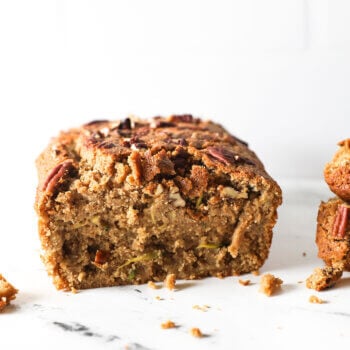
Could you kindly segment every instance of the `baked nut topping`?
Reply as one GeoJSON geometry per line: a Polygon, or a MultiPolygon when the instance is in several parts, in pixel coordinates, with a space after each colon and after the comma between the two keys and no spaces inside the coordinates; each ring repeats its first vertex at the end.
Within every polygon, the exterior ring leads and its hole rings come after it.
{"type": "Polygon", "coordinates": [[[65,174],[69,172],[69,171],[73,166],[73,161],[71,160],[67,160],[60,164],[59,164],[53,168],[47,177],[42,187],[42,190],[48,192],[53,192],[53,191],[60,180],[65,174]]]}
{"type": "Polygon", "coordinates": [[[338,208],[336,216],[334,221],[332,233],[334,237],[340,238],[344,238],[349,219],[350,208],[348,206],[344,205],[339,205],[338,208]]]}
{"type": "MultiPolygon", "coordinates": [[[[42,245],[43,260],[57,288],[67,290],[131,284],[143,284],[149,281],[161,282],[174,271],[177,279],[197,279],[212,276],[224,277],[251,272],[260,268],[267,258],[272,240],[272,230],[277,218],[277,207],[281,204],[282,198],[280,187],[269,175],[253,151],[245,143],[229,133],[219,124],[209,121],[204,121],[189,114],[183,114],[144,120],[131,116],[119,121],[95,120],[80,127],[61,132],[38,157],[37,163],[39,179],[35,207],[39,217],[39,235],[42,245]]],[[[170,289],[175,287],[175,276],[168,278],[170,289]]]]}
{"type": "Polygon", "coordinates": [[[218,147],[208,147],[207,150],[208,154],[212,156],[214,158],[227,165],[237,164],[242,163],[253,165],[255,164],[250,160],[234,153],[224,148],[218,147]]]}

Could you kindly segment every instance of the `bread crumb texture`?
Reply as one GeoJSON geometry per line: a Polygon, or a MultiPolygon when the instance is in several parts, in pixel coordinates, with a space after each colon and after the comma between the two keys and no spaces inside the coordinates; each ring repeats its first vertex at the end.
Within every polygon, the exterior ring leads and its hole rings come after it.
{"type": "Polygon", "coordinates": [[[0,274],[0,312],[8,305],[9,305],[11,301],[15,299],[18,292],[18,290],[13,286],[0,274]]]}
{"type": "Polygon", "coordinates": [[[309,297],[309,301],[310,303],[321,304],[325,303],[325,301],[314,295],[312,295],[309,297]]]}
{"type": "Polygon", "coordinates": [[[246,286],[250,285],[251,281],[249,280],[244,280],[240,279],[238,280],[239,284],[240,284],[244,286],[246,286]]]}
{"type": "Polygon", "coordinates": [[[335,268],[327,266],[328,267],[314,269],[313,273],[307,278],[306,283],[306,287],[310,289],[313,289],[317,291],[321,291],[331,287],[335,285],[335,284],[341,277],[343,272],[342,268],[335,268]]]}
{"type": "Polygon", "coordinates": [[[169,320],[161,324],[161,328],[164,329],[168,329],[175,328],[176,326],[174,322],[169,320]]]}
{"type": "Polygon", "coordinates": [[[153,281],[149,281],[147,285],[148,285],[149,288],[154,289],[158,289],[158,287],[153,281]]]}
{"type": "Polygon", "coordinates": [[[164,280],[165,287],[169,289],[170,290],[174,290],[176,285],[176,278],[175,274],[168,274],[166,277],[165,282],[164,280]]]}
{"type": "Polygon", "coordinates": [[[271,274],[265,274],[261,277],[260,284],[260,290],[258,290],[268,296],[270,296],[280,289],[283,282],[280,278],[278,278],[271,274]]]}
{"type": "Polygon", "coordinates": [[[196,310],[203,311],[203,312],[207,312],[210,307],[209,305],[205,305],[199,306],[201,305],[194,305],[192,308],[196,310]]]}
{"type": "Polygon", "coordinates": [[[190,334],[194,337],[200,338],[204,336],[203,335],[200,329],[195,327],[190,329],[190,334]]]}

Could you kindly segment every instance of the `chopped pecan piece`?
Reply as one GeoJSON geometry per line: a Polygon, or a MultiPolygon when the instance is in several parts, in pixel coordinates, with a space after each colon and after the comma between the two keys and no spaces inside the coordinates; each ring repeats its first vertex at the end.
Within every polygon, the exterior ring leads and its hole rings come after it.
{"type": "Polygon", "coordinates": [[[101,143],[97,146],[97,148],[110,149],[115,147],[116,146],[113,142],[105,141],[101,143]]]}
{"type": "Polygon", "coordinates": [[[94,262],[94,263],[102,265],[106,263],[107,262],[110,255],[110,253],[109,251],[101,250],[97,250],[95,255],[94,262]]]}
{"type": "Polygon", "coordinates": [[[119,130],[131,130],[131,122],[130,118],[127,118],[122,121],[121,122],[118,127],[119,130]]]}
{"type": "Polygon", "coordinates": [[[177,122],[192,123],[193,121],[193,116],[190,114],[185,114],[181,115],[173,115],[170,117],[170,121],[175,123],[177,122]]]}
{"type": "Polygon", "coordinates": [[[42,190],[51,193],[54,189],[56,185],[62,177],[68,173],[72,168],[73,167],[72,160],[67,160],[62,163],[59,164],[52,169],[45,181],[42,187],[42,190]]]}
{"type": "Polygon", "coordinates": [[[214,158],[227,165],[241,164],[243,163],[253,165],[255,164],[250,160],[246,158],[240,156],[224,148],[218,147],[208,147],[207,150],[208,154],[214,158]]]}
{"type": "Polygon", "coordinates": [[[188,143],[185,138],[181,138],[179,139],[178,139],[177,143],[182,146],[188,146],[188,143]]]}
{"type": "Polygon", "coordinates": [[[134,135],[129,141],[133,149],[134,149],[146,148],[147,150],[147,145],[144,141],[139,139],[138,135],[134,135]]]}
{"type": "Polygon", "coordinates": [[[333,236],[339,238],[344,238],[346,231],[347,225],[349,220],[349,216],[350,208],[344,205],[339,205],[338,208],[336,216],[334,221],[332,233],[333,236]]]}
{"type": "Polygon", "coordinates": [[[171,122],[161,121],[157,121],[154,123],[154,127],[157,128],[173,127],[177,125],[176,124],[171,122]]]}

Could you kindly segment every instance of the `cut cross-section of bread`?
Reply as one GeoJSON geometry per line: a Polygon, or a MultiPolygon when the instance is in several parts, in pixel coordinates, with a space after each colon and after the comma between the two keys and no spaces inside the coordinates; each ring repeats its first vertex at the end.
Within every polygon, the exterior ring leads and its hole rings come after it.
{"type": "Polygon", "coordinates": [[[318,213],[317,222],[316,242],[318,247],[318,256],[323,259],[327,266],[345,270],[350,270],[350,204],[347,203],[338,198],[333,198],[325,202],[321,202],[318,213]]]}
{"type": "Polygon", "coordinates": [[[168,274],[175,274],[177,279],[194,279],[209,276],[225,276],[244,273],[259,269],[268,256],[272,238],[272,230],[277,218],[277,208],[282,200],[280,188],[265,170],[261,162],[243,141],[231,135],[218,124],[194,118],[189,114],[165,118],[155,117],[149,121],[128,119],[121,121],[95,121],[78,128],[63,132],[53,140],[37,160],[39,180],[35,207],[39,217],[39,233],[43,250],[43,260],[57,288],[84,288],[163,281],[168,274]]]}

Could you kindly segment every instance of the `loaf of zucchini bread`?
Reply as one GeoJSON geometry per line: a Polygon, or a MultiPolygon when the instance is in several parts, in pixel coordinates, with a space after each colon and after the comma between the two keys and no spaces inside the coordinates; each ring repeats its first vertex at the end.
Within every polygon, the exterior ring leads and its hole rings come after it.
{"type": "Polygon", "coordinates": [[[39,234],[42,246],[42,258],[58,289],[84,288],[143,283],[150,281],[162,281],[168,273],[174,273],[178,279],[195,279],[210,276],[222,277],[250,272],[260,268],[268,256],[272,238],[272,230],[277,218],[277,208],[282,202],[281,189],[265,170],[261,162],[244,141],[230,134],[220,125],[187,115],[175,115],[168,117],[155,117],[149,120],[129,118],[119,121],[98,120],[61,133],[53,139],[37,160],[37,166],[39,179],[35,205],[39,220],[39,234]]]}

